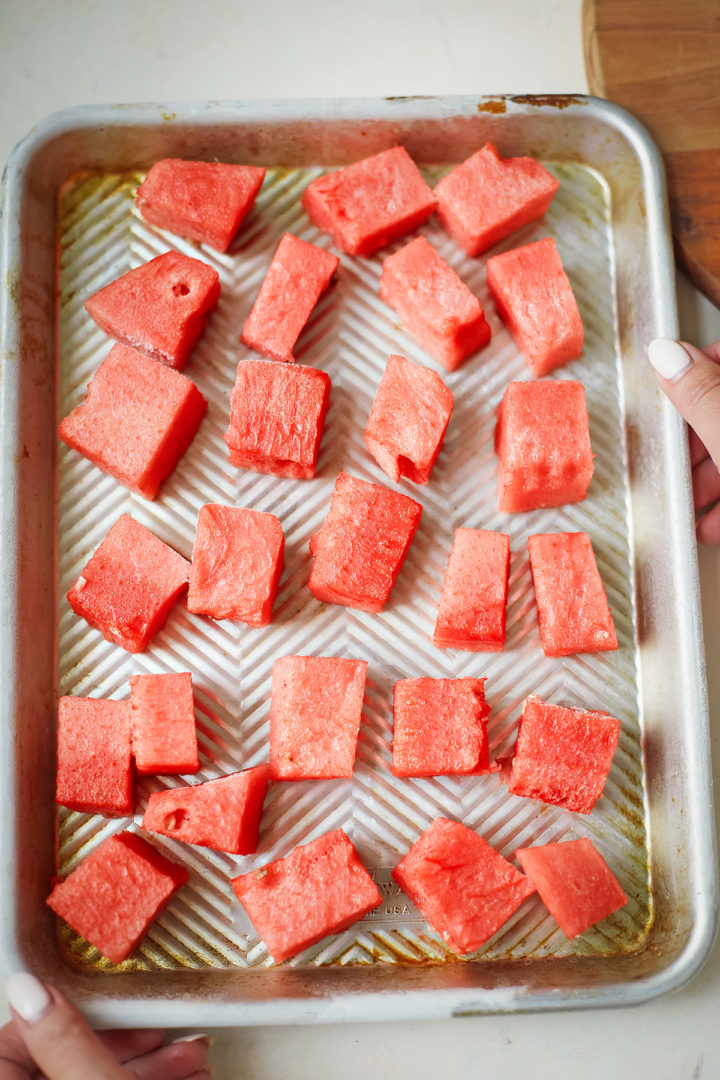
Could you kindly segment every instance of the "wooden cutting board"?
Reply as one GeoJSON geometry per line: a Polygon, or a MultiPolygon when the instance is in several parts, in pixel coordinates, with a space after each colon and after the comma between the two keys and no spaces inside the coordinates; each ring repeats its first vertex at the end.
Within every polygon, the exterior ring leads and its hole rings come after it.
{"type": "Polygon", "coordinates": [[[662,152],[666,167],[672,224],[677,257],[697,287],[720,307],[720,0],[583,0],[583,49],[590,92],[623,106],[645,124],[662,152]]]}

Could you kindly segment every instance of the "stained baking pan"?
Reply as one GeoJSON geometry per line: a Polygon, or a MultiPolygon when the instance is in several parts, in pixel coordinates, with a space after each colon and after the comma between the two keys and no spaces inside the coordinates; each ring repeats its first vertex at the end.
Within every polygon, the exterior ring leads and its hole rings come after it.
{"type": "Polygon", "coordinates": [[[1,654],[3,812],[0,818],[3,965],[31,969],[64,989],[101,1024],[197,1025],[392,1019],[636,1003],[678,987],[697,971],[711,947],[717,914],[707,710],[692,509],[684,427],[659,394],[643,360],[649,339],[677,334],[672,263],[661,163],[644,130],[625,112],[592,98],[508,97],[143,106],[77,109],[49,118],[18,147],[5,173],[3,192],[1,654]],[[388,483],[363,448],[362,433],[380,374],[393,351],[436,367],[377,297],[381,258],[341,258],[337,284],[322,298],[300,343],[298,360],[329,372],[334,391],[315,481],[282,480],[229,467],[222,439],[236,363],[247,354],[237,337],[282,232],[331,246],[302,211],[299,198],[312,176],[398,143],[406,146],[431,182],[489,139],[505,154],[540,157],[562,183],[546,219],[522,230],[499,248],[554,235],[577,297],[586,330],[585,355],[552,377],[581,379],[586,388],[596,469],[587,501],[551,511],[506,516],[497,511],[493,416],[507,382],[530,374],[487,295],[484,258],[467,259],[433,219],[422,231],[482,299],[493,329],[492,345],[446,378],[457,399],[455,413],[430,486],[397,485],[424,504],[423,522],[387,608],[379,617],[318,603],[307,590],[308,540],[323,519],[339,469],[388,483]],[[44,903],[53,874],[68,872],[111,832],[138,828],[148,793],[184,778],[145,778],[134,820],[110,820],[66,811],[54,805],[54,736],[57,694],[124,698],[134,673],[192,670],[202,761],[201,780],[266,760],[270,669],[275,658],[292,652],[368,659],[368,690],[353,780],[275,784],[268,793],[258,853],[241,859],[151,836],[156,846],[188,867],[191,877],[132,958],[116,968],[53,916],[44,903]],[[84,312],[83,299],[118,275],[173,247],[216,265],[222,282],[222,300],[186,369],[210,403],[200,434],[155,503],[144,502],[56,441],[57,420],[75,406],[111,344],[84,312]],[[73,616],[64,595],[114,519],[126,510],[189,557],[199,508],[205,502],[228,502],[278,514],[286,532],[287,556],[273,623],[260,631],[192,616],[180,604],[146,653],[131,657],[73,616]],[[622,720],[622,734],[604,795],[589,817],[510,796],[498,776],[398,780],[389,772],[394,680],[419,676],[487,676],[491,751],[501,757],[511,751],[525,695],[607,710],[622,720]],[[391,880],[390,868],[439,814],[466,822],[508,858],[522,845],[587,835],[603,854],[630,898],[626,907],[580,938],[567,942],[536,896],[474,957],[459,962],[391,880]],[[345,828],[382,890],[385,904],[355,927],[276,967],[232,895],[230,879],[336,826],[345,828]],[[230,253],[222,256],[146,225],[133,209],[133,191],[152,161],[171,156],[267,165],[264,189],[230,253]],[[551,660],[540,649],[527,556],[527,535],[552,530],[590,533],[618,631],[618,652],[551,660]],[[507,648],[497,655],[439,651],[430,643],[444,565],[459,524],[508,532],[512,553],[507,648]]]}

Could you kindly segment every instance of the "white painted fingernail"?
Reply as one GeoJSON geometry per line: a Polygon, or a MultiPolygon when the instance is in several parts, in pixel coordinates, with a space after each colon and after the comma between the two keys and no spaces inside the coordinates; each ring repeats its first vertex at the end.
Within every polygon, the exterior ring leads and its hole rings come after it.
{"type": "Polygon", "coordinates": [[[30,1024],[34,1024],[46,1013],[53,1003],[53,999],[45,986],[35,977],[28,973],[15,973],[8,978],[6,984],[6,995],[11,1008],[24,1020],[30,1024]]]}
{"type": "Polygon", "coordinates": [[[197,1041],[201,1041],[205,1043],[209,1049],[212,1044],[212,1037],[203,1033],[196,1034],[186,1035],[173,1040],[172,1039],[172,1044],[197,1041]]]}
{"type": "Polygon", "coordinates": [[[680,343],[672,339],[660,338],[652,340],[648,347],[648,359],[655,370],[664,378],[670,381],[675,381],[687,371],[693,365],[693,359],[680,343]]]}

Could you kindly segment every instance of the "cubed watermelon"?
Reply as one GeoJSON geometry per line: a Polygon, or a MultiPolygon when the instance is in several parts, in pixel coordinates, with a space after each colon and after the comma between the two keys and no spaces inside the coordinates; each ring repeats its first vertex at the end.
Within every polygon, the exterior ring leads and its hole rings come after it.
{"type": "Polygon", "coordinates": [[[58,711],[56,801],[72,810],[114,816],[128,816],[134,812],[135,798],[131,743],[131,711],[129,702],[94,698],[60,697],[58,711]]]}
{"type": "Polygon", "coordinates": [[[221,252],[227,251],[241,224],[251,208],[264,180],[266,169],[252,166],[176,159],[165,159],[154,163],[136,194],[136,205],[143,218],[151,224],[181,236],[200,241],[221,252]]]}
{"type": "Polygon", "coordinates": [[[469,256],[477,255],[525,225],[541,217],[547,210],[560,184],[538,161],[529,157],[501,157],[492,142],[487,144],[447,174],[433,189],[438,202],[437,215],[443,226],[469,256]]]}
{"type": "Polygon", "coordinates": [[[313,222],[321,229],[330,234],[339,248],[351,255],[369,256],[393,240],[410,232],[425,222],[435,209],[437,200],[404,147],[396,146],[350,165],[343,169],[315,179],[308,186],[302,198],[302,204],[313,222]]]}
{"type": "Polygon", "coordinates": [[[614,623],[589,536],[581,533],[536,534],[529,537],[528,542],[531,568],[536,597],[541,643],[546,656],[555,656],[615,650],[618,646],[614,623]]]}
{"type": "Polygon", "coordinates": [[[280,241],[249,316],[244,325],[241,340],[246,346],[276,361],[294,361],[293,348],[321,294],[326,290],[340,260],[336,256],[287,232],[280,241]]]}
{"type": "Polygon", "coordinates": [[[192,381],[181,374],[151,360],[136,350],[117,343],[101,364],[89,385],[86,400],[60,423],[59,438],[123,484],[148,499],[154,499],[163,480],[171,474],[192,441],[207,408],[207,402],[192,381]]]}
{"type": "Polygon", "coordinates": [[[530,848],[520,848],[515,853],[525,872],[535,886],[541,899],[567,938],[574,938],[625,905],[628,899],[606,862],[588,838],[552,843],[530,848]]]}
{"type": "Polygon", "coordinates": [[[138,774],[184,774],[198,772],[199,763],[192,680],[192,673],[177,673],[139,675],[130,678],[132,718],[132,748],[138,774]]]}
{"type": "Polygon", "coordinates": [[[341,472],[337,477],[328,513],[318,533],[311,538],[310,551],[314,558],[308,586],[317,599],[377,613],[381,611],[388,599],[418,526],[422,512],[422,506],[408,497],[341,472]]]}
{"type": "Polygon", "coordinates": [[[509,791],[513,794],[537,799],[543,802],[564,807],[575,812],[589,814],[602,794],[618,743],[621,722],[605,712],[550,704],[533,695],[525,700],[508,781],[509,791]]]}
{"type": "Polygon", "coordinates": [[[229,449],[231,463],[242,468],[293,478],[312,478],[315,472],[326,412],[329,406],[331,383],[328,374],[312,368],[282,365],[266,361],[245,360],[239,363],[235,385],[231,397],[231,411],[229,427],[224,437],[229,449]]]}
{"type": "Polygon", "coordinates": [[[394,685],[394,727],[392,749],[392,773],[398,777],[489,773],[498,770],[490,765],[486,724],[489,711],[484,694],[484,678],[435,679],[426,677],[400,680],[394,685]]]}
{"type": "Polygon", "coordinates": [[[427,484],[441,447],[453,408],[453,396],[440,377],[431,369],[411,362],[402,356],[391,355],[380,382],[364,434],[364,441],[369,451],[381,467],[396,484],[403,475],[417,484],[427,484]]]}
{"type": "Polygon", "coordinates": [[[74,611],[102,633],[107,640],[118,644],[130,652],[141,652],[165,623],[171,608],[187,585],[191,564],[128,514],[123,514],[111,528],[68,593],[67,598],[74,611]]]}
{"type": "Polygon", "coordinates": [[[122,832],[107,839],[63,881],[56,885],[46,901],[52,910],[112,962],[118,964],[129,957],[145,936],[151,924],[163,911],[176,891],[189,881],[188,871],[165,857],[142,838],[128,832],[122,832]]]}
{"type": "Polygon", "coordinates": [[[269,773],[268,765],[261,765],[192,786],[174,788],[150,794],[142,823],[143,828],[177,840],[232,854],[246,855],[256,852],[263,802],[265,797],[269,773]]]}
{"type": "Polygon", "coordinates": [[[393,870],[393,877],[412,900],[433,928],[439,932],[450,949],[459,954],[467,954],[477,950],[497,932],[535,889],[531,881],[499,854],[480,835],[463,825],[441,817],[435,819],[393,870]]]}
{"type": "Polygon", "coordinates": [[[298,847],[287,856],[232,880],[233,889],[274,960],[280,962],[319,942],[328,935],[341,933],[382,903],[382,896],[360,861],[353,845],[342,830],[336,830],[298,847]]]}
{"type": "Polygon", "coordinates": [[[367,662],[333,657],[286,656],[273,663],[270,720],[270,766],[272,780],[293,780],[352,777],[360,724],[367,667],[367,662]]]}
{"type": "Polygon", "coordinates": [[[425,350],[448,370],[453,371],[465,359],[486,345],[490,341],[491,331],[479,300],[427,240],[420,236],[386,259],[383,264],[380,285],[380,298],[398,313],[406,327],[419,341],[425,350]]]}
{"type": "Polygon", "coordinates": [[[445,574],[433,639],[438,647],[491,652],[503,651],[505,640],[510,550],[508,535],[486,530],[459,528],[456,532],[445,574]]]}
{"type": "Polygon", "coordinates": [[[535,376],[542,376],[582,355],[584,343],[583,324],[573,292],[554,240],[548,237],[534,243],[489,258],[487,262],[487,282],[499,314],[510,330],[518,345],[527,358],[535,376]]]}
{"type": "Polygon", "coordinates": [[[220,295],[219,275],[216,270],[205,263],[174,251],[169,251],[130,271],[98,291],[85,301],[86,310],[104,331],[124,344],[136,348],[157,360],[177,369],[181,369],[204,329],[220,295]]]}
{"type": "Polygon", "coordinates": [[[533,380],[509,383],[498,409],[494,446],[498,456],[498,490],[499,510],[506,512],[518,512],[582,501],[586,496],[594,470],[584,387],[577,381],[533,380]]]}

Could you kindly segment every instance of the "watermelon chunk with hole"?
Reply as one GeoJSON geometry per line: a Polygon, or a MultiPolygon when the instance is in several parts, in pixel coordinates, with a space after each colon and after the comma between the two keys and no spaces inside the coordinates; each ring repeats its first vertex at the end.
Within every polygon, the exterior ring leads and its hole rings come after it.
{"type": "Polygon", "coordinates": [[[294,361],[293,349],[322,293],[327,289],[339,263],[338,257],[287,232],[280,241],[249,316],[244,325],[241,340],[246,346],[276,361],[294,361]]]}
{"type": "Polygon", "coordinates": [[[60,697],[58,711],[56,801],[72,810],[114,816],[127,816],[133,813],[135,801],[131,740],[131,711],[129,702],[94,698],[60,697]]]}
{"type": "Polygon", "coordinates": [[[139,675],[131,678],[132,746],[137,771],[141,774],[184,774],[198,772],[199,762],[192,679],[191,672],[139,675]]]}
{"type": "Polygon", "coordinates": [[[429,242],[423,237],[418,237],[383,262],[380,286],[380,298],[398,313],[407,330],[416,337],[425,350],[448,370],[452,371],[467,358],[490,342],[491,331],[479,300],[429,242]]]}
{"type": "Polygon", "coordinates": [[[288,656],[279,659],[273,664],[270,718],[270,766],[272,780],[294,780],[351,777],[355,758],[362,708],[367,666],[367,662],[335,657],[288,656]]]}
{"type": "Polygon", "coordinates": [[[417,484],[427,484],[441,447],[453,408],[453,395],[437,374],[431,369],[411,362],[402,356],[391,355],[380,382],[364,434],[364,441],[370,453],[396,484],[403,475],[417,484]]]}
{"type": "Polygon", "coordinates": [[[107,640],[118,644],[130,652],[142,652],[165,623],[173,605],[187,586],[191,564],[147,529],[127,514],[123,514],[111,528],[68,593],[67,598],[74,612],[100,631],[107,640]]]}
{"type": "Polygon", "coordinates": [[[331,235],[338,247],[351,255],[369,256],[392,241],[422,225],[436,208],[436,198],[404,147],[396,146],[314,180],[308,186],[302,198],[302,204],[314,224],[331,235]]]}
{"type": "Polygon", "coordinates": [[[220,252],[227,251],[241,224],[250,210],[262,185],[266,170],[259,167],[212,162],[190,161],[169,158],[154,163],[136,193],[136,205],[143,218],[151,224],[181,236],[199,241],[220,252]]]}
{"type": "Polygon", "coordinates": [[[398,777],[478,774],[498,771],[490,764],[486,725],[489,712],[484,693],[485,679],[467,678],[447,679],[415,678],[396,681],[394,688],[394,727],[392,747],[392,773],[398,777]]]}
{"type": "Polygon", "coordinates": [[[422,506],[408,497],[341,472],[336,481],[327,515],[319,531],[310,539],[310,551],[314,558],[308,586],[317,599],[377,613],[382,610],[388,599],[418,526],[422,512],[422,506]]]}
{"type": "Polygon", "coordinates": [[[138,349],[151,357],[176,369],[182,368],[205,328],[220,295],[219,275],[215,269],[203,262],[174,251],[169,251],[130,271],[98,291],[85,301],[85,308],[94,320],[104,331],[124,344],[138,349]]]}
{"type": "Polygon", "coordinates": [[[554,240],[548,237],[539,241],[489,258],[487,262],[487,282],[498,311],[527,359],[535,377],[544,375],[583,355],[584,331],[578,306],[554,240]]]}
{"type": "Polygon", "coordinates": [[[85,401],[60,423],[60,438],[122,484],[148,499],[154,499],[162,482],[170,475],[194,438],[207,407],[207,402],[192,381],[178,372],[156,363],[135,349],[117,343],[101,364],[90,383],[85,401]]]}
{"type": "Polygon", "coordinates": [[[438,647],[477,651],[497,652],[503,650],[505,642],[510,551],[508,535],[486,530],[460,528],[456,532],[445,574],[433,639],[438,647]]]}
{"type": "Polygon", "coordinates": [[[475,952],[496,933],[535,890],[535,885],[475,832],[461,824],[440,817],[435,819],[393,870],[393,877],[415,904],[432,927],[439,932],[450,949],[459,954],[475,952]]]}
{"type": "Polygon", "coordinates": [[[382,903],[382,896],[360,861],[353,845],[342,830],[336,830],[298,847],[287,856],[234,879],[230,883],[273,959],[280,962],[316,944],[328,935],[341,933],[382,903]]]}
{"type": "Polygon", "coordinates": [[[162,912],[174,895],[189,879],[188,871],[165,857],[142,838],[128,832],[122,832],[107,839],[61,882],[55,886],[46,902],[69,926],[93,945],[112,963],[119,964],[130,956],[145,936],[151,924],[162,912]]]}
{"type": "Polygon", "coordinates": [[[232,854],[246,855],[256,852],[263,804],[266,792],[269,770],[267,765],[262,765],[192,786],[174,788],[150,794],[142,824],[144,828],[176,840],[232,854]]]}
{"type": "Polygon", "coordinates": [[[618,646],[614,623],[589,536],[585,533],[532,534],[528,540],[530,563],[536,597],[541,642],[545,655],[554,657],[582,653],[615,650],[618,646]]]}
{"type": "Polygon", "coordinates": [[[515,853],[525,872],[535,886],[541,899],[567,938],[571,939],[581,934],[625,905],[628,899],[608,865],[589,839],[584,838],[519,849],[515,853]]]}

